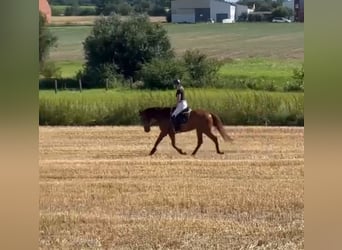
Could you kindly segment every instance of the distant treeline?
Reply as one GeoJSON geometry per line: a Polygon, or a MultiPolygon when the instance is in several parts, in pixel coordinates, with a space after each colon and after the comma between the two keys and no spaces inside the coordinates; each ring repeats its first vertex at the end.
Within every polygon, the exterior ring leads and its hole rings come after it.
{"type": "MultiPolygon", "coordinates": [[[[83,5],[105,6],[116,5],[125,5],[127,4],[134,8],[138,9],[139,7],[143,9],[149,6],[149,8],[154,7],[152,6],[157,6],[168,9],[171,7],[171,0],[50,0],[50,5],[76,5],[74,4],[83,5]]],[[[271,11],[276,8],[283,5],[284,0],[279,0],[275,1],[271,0],[241,0],[237,2],[240,4],[249,6],[251,9],[255,4],[255,11],[271,11]]]]}
{"type": "MultiPolygon", "coordinates": [[[[69,16],[74,16],[109,15],[114,13],[122,15],[128,15],[138,13],[143,13],[152,16],[166,16],[169,23],[171,20],[171,0],[54,0],[50,2],[52,6],[52,16],[58,16],[62,15],[69,16]],[[65,9],[58,8],[66,5],[65,9]],[[91,6],[94,8],[86,8],[91,6]]],[[[250,14],[247,19],[247,13],[243,13],[238,19],[238,21],[243,21],[248,20],[253,22],[260,21],[270,21],[274,16],[285,17],[289,17],[293,16],[293,12],[291,9],[282,6],[284,0],[279,0],[275,1],[269,0],[241,0],[236,3],[248,6],[250,8],[255,8],[256,13],[250,14]],[[272,15],[268,14],[260,14],[260,12],[272,12],[272,15]]]]}
{"type": "Polygon", "coordinates": [[[75,3],[76,2],[80,5],[95,5],[95,1],[96,2],[98,1],[90,0],[75,0],[77,1],[73,0],[49,0],[50,5],[71,5],[75,3]]]}

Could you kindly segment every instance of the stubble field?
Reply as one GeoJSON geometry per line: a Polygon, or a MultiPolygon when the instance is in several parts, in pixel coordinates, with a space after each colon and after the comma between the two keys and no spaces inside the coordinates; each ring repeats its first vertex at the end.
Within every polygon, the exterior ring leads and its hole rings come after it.
{"type": "MultiPolygon", "coordinates": [[[[217,155],[212,141],[204,136],[204,142],[196,157],[179,155],[171,146],[169,138],[163,139],[154,157],[147,156],[159,132],[155,126],[150,133],[144,133],[142,127],[39,127],[40,204],[40,249],[304,249],[304,128],[292,127],[226,127],[227,132],[235,139],[234,144],[226,143],[220,138],[219,143],[225,155],[217,155]]],[[[196,136],[194,132],[176,135],[177,145],[190,154],[196,145],[196,136]]]]}

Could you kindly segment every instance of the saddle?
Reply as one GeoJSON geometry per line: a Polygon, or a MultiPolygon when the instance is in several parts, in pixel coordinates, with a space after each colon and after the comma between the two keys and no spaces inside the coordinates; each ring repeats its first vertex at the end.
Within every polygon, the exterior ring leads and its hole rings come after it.
{"type": "Polygon", "coordinates": [[[188,122],[190,116],[191,110],[192,109],[188,107],[182,111],[174,118],[172,120],[173,125],[176,132],[178,132],[180,129],[181,124],[184,124],[188,122]]]}

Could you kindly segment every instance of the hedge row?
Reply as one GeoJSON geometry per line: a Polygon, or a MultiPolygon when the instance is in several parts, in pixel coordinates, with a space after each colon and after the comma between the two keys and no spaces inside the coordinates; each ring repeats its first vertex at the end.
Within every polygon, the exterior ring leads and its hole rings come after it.
{"type": "MultiPolygon", "coordinates": [[[[56,94],[52,91],[40,91],[39,106],[39,125],[135,125],[140,124],[138,110],[154,106],[171,106],[175,104],[175,95],[174,91],[152,91],[112,90],[108,91],[102,90],[86,90],[82,92],[76,91],[63,91],[56,94]]],[[[229,125],[269,125],[304,126],[304,93],[285,93],[254,91],[212,90],[192,89],[187,89],[186,94],[190,107],[194,109],[199,108],[205,109],[215,113],[220,116],[224,124],[229,125]]]]}

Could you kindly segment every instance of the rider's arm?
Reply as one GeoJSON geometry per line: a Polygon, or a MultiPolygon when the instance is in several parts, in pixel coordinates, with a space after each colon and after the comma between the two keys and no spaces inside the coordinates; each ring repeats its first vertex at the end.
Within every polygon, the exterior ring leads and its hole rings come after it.
{"type": "Polygon", "coordinates": [[[176,97],[177,97],[177,103],[181,101],[181,94],[179,92],[176,97]]]}
{"type": "Polygon", "coordinates": [[[176,95],[177,103],[181,101],[181,91],[178,89],[176,93],[176,95]]]}

